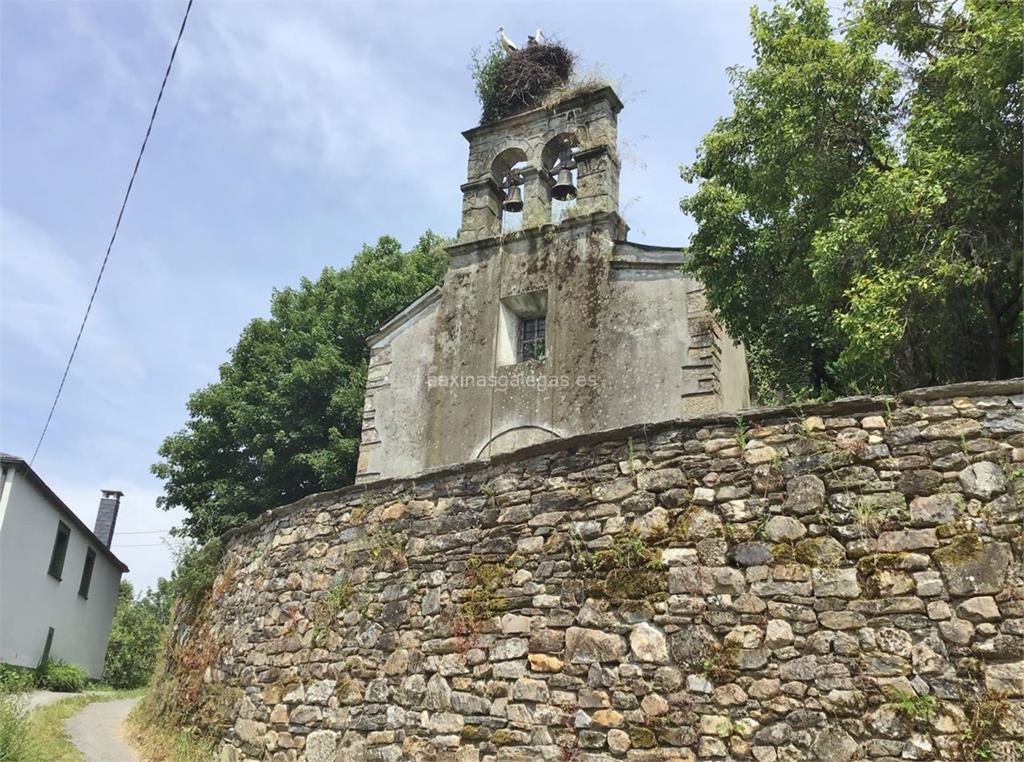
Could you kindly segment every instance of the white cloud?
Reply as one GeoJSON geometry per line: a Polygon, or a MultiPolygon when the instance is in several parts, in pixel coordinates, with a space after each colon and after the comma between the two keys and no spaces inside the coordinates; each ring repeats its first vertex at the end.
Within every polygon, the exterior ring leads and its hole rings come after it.
{"type": "MultiPolygon", "coordinates": [[[[56,372],[62,369],[72,346],[93,285],[94,275],[87,273],[79,263],[65,253],[47,233],[8,208],[0,207],[0,338],[0,352],[7,354],[2,345],[14,337],[35,349],[56,372]]],[[[130,383],[146,376],[143,366],[126,346],[115,325],[98,301],[93,309],[86,331],[92,361],[86,360],[90,372],[76,374],[98,389],[112,383],[130,383]]],[[[76,360],[80,368],[83,360],[80,355],[76,360]]],[[[54,376],[54,389],[59,377],[54,376]]]]}
{"type": "Polygon", "coordinates": [[[248,4],[242,13],[237,5],[213,5],[196,19],[182,48],[179,86],[195,108],[207,115],[220,113],[267,147],[278,162],[303,169],[320,168],[349,179],[400,167],[403,172],[428,174],[444,160],[424,144],[420,122],[424,117],[451,120],[444,112],[445,92],[423,87],[422,79],[404,77],[401,69],[410,65],[408,57],[399,64],[391,60],[402,42],[389,39],[390,54],[367,38],[371,28],[360,19],[365,10],[349,5],[320,4],[276,5],[248,4]]]}

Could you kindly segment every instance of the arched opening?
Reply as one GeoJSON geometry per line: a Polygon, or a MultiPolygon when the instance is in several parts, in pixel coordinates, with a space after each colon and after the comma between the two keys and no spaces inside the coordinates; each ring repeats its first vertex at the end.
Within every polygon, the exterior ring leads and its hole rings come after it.
{"type": "Polygon", "coordinates": [[[542,160],[545,170],[553,180],[551,191],[551,221],[558,222],[575,215],[576,209],[577,177],[575,155],[579,151],[578,140],[573,133],[562,133],[548,141],[542,152],[542,160]]]}
{"type": "Polygon", "coordinates": [[[523,222],[523,212],[525,200],[525,191],[522,171],[527,167],[525,151],[516,147],[510,147],[499,153],[492,163],[491,171],[495,181],[501,189],[499,205],[499,230],[503,233],[521,229],[523,222]]]}

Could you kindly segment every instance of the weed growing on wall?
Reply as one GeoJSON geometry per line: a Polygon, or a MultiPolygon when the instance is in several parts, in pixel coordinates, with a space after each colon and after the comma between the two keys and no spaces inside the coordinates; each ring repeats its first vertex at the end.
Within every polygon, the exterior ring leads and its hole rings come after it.
{"type": "Polygon", "coordinates": [[[894,688],[886,693],[897,709],[908,719],[925,721],[929,720],[936,704],[936,698],[930,694],[919,695],[894,688]]]}
{"type": "Polygon", "coordinates": [[[665,574],[660,570],[661,562],[660,550],[647,544],[645,540],[633,532],[627,532],[617,536],[610,547],[595,551],[589,550],[579,536],[570,531],[569,538],[571,561],[574,568],[583,574],[586,581],[588,594],[601,595],[620,607],[630,607],[645,600],[650,601],[663,599],[666,594],[665,574]]]}
{"type": "Polygon", "coordinates": [[[985,689],[974,695],[967,696],[962,704],[967,720],[967,725],[961,731],[959,741],[963,760],[984,760],[993,758],[993,739],[1002,721],[1007,718],[1011,705],[1004,694],[985,689]]]}
{"type": "Polygon", "coordinates": [[[223,555],[223,547],[220,539],[214,539],[201,546],[197,545],[191,546],[179,553],[176,559],[176,566],[172,579],[179,598],[193,615],[198,611],[211,589],[223,555]]]}

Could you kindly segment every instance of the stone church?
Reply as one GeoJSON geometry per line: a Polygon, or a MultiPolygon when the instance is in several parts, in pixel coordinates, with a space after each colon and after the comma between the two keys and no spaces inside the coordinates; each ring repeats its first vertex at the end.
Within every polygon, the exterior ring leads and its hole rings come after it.
{"type": "Polygon", "coordinates": [[[367,340],[371,351],[357,481],[402,476],[487,457],[548,440],[640,423],[743,408],[750,404],[744,348],[728,337],[707,311],[702,285],[684,272],[686,256],[681,246],[655,246],[627,241],[628,228],[618,212],[620,162],[617,150],[617,117],[623,106],[612,87],[603,87],[466,131],[469,153],[460,231],[447,251],[451,262],[443,282],[396,315],[367,340]]]}

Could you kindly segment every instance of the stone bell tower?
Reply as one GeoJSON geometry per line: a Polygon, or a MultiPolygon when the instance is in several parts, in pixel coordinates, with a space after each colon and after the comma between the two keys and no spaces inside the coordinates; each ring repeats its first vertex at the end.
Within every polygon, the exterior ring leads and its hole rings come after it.
{"type": "Polygon", "coordinates": [[[501,235],[508,173],[513,167],[524,165],[521,171],[524,201],[523,228],[533,228],[552,221],[552,188],[556,181],[555,168],[563,152],[568,151],[576,164],[575,173],[576,195],[573,215],[599,212],[618,213],[619,163],[617,152],[617,115],[624,106],[611,88],[606,87],[564,101],[551,109],[540,109],[513,116],[495,123],[474,128],[463,133],[470,145],[467,180],[462,186],[463,196],[462,226],[458,238],[459,244],[501,235]]]}
{"type": "Polygon", "coordinates": [[[687,257],[681,246],[663,247],[627,242],[628,228],[618,211],[620,161],[617,150],[617,125],[622,103],[610,86],[574,93],[549,106],[532,109],[464,132],[470,148],[461,224],[455,243],[448,248],[450,263],[442,285],[423,295],[368,338],[371,352],[357,480],[363,481],[405,475],[494,455],[553,439],[634,424],[744,407],[749,404],[745,355],[706,311],[703,287],[682,270],[687,257]]]}

